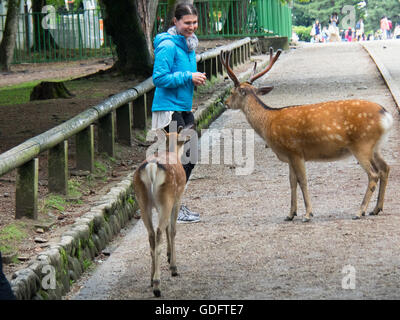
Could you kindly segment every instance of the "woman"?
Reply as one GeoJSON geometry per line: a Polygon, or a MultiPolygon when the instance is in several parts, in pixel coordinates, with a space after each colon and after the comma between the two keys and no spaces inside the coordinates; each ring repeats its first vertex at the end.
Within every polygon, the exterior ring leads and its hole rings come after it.
{"type": "MultiPolygon", "coordinates": [[[[153,82],[156,88],[152,108],[152,129],[159,129],[163,128],[169,132],[181,126],[185,128],[194,125],[194,117],[191,111],[192,109],[193,94],[194,86],[199,86],[205,84],[206,76],[204,73],[197,72],[196,57],[195,50],[198,44],[198,40],[195,34],[198,26],[198,15],[197,10],[192,4],[178,4],[175,10],[173,21],[173,26],[166,32],[157,35],[154,41],[155,55],[155,60],[153,72],[153,82]]],[[[190,223],[200,221],[199,214],[190,211],[186,206],[181,206],[178,216],[178,223],[190,223]]],[[[189,163],[183,165],[186,173],[186,182],[195,164],[189,163]]]]}
{"type": "Polygon", "coordinates": [[[319,43],[321,40],[321,24],[320,24],[318,19],[316,19],[315,23],[313,25],[311,34],[314,38],[314,42],[317,43],[319,43]]]}

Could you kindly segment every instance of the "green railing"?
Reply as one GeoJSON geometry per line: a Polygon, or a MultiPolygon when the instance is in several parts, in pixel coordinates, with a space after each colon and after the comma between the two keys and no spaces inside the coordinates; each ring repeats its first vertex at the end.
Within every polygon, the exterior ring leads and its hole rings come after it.
{"type": "MultiPolygon", "coordinates": [[[[199,12],[199,26],[197,34],[200,39],[255,36],[286,36],[291,39],[292,22],[291,15],[291,8],[283,4],[278,0],[195,0],[194,3],[199,12]]],[[[162,0],[159,3],[157,18],[155,26],[155,33],[163,32],[167,20],[167,2],[162,0]]]]}
{"type": "MultiPolygon", "coordinates": [[[[112,55],[113,47],[111,39],[105,31],[103,23],[103,14],[101,10],[95,9],[65,13],[44,14],[40,13],[28,13],[19,15],[16,42],[13,63],[26,63],[49,62],[86,59],[98,57],[108,57],[112,55]]],[[[1,39],[5,24],[6,16],[0,14],[0,39],[1,39]]]]}

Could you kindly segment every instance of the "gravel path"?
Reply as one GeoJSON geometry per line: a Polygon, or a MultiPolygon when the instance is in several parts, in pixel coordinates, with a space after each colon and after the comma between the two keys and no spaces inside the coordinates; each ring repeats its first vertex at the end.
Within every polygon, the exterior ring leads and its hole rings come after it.
{"type": "MultiPolygon", "coordinates": [[[[367,99],[381,104],[394,115],[395,124],[382,153],[391,167],[384,213],[376,217],[368,216],[356,222],[351,219],[358,209],[366,188],[367,177],[354,158],[330,163],[307,163],[308,180],[314,214],[312,222],[305,224],[300,221],[305,209],[299,192],[299,215],[292,223],[283,221],[289,211],[290,194],[287,164],[281,162],[257,135],[254,140],[254,170],[248,175],[235,175],[237,166],[226,164],[200,164],[196,166],[185,194],[184,202],[192,209],[201,213],[201,223],[187,225],[178,225],[176,246],[179,277],[172,278],[169,274],[166,258],[162,260],[161,288],[162,298],[175,300],[188,299],[400,299],[400,201],[397,193],[400,188],[400,167],[397,160],[399,156],[400,118],[390,94],[371,59],[359,44],[333,43],[320,45],[307,45],[283,54],[269,74],[258,80],[256,85],[273,84],[276,88],[262,99],[272,107],[354,98],[367,99]],[[355,289],[343,289],[342,282],[346,276],[353,277],[355,289]]],[[[128,230],[126,236],[115,243],[116,250],[86,278],[79,282],[72,299],[154,299],[150,286],[150,257],[146,231],[140,221],[128,230]]],[[[228,110],[213,124],[212,129],[251,129],[242,112],[228,110]]],[[[166,255],[165,241],[162,255],[166,255]]],[[[376,201],[373,196],[371,207],[376,201]]],[[[244,160],[251,162],[251,156],[244,160]]]]}

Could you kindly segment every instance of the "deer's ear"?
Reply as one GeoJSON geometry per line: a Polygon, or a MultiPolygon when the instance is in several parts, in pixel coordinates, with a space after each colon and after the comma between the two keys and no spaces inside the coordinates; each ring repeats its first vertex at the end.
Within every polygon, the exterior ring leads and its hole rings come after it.
{"type": "Polygon", "coordinates": [[[264,95],[269,93],[274,87],[272,86],[268,86],[270,87],[264,87],[258,88],[256,93],[258,94],[256,95],[264,95]]]}

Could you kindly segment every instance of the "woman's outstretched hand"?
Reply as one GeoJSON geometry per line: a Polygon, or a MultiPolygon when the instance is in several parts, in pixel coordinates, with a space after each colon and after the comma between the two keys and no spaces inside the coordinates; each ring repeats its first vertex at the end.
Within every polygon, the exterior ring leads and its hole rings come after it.
{"type": "Polygon", "coordinates": [[[192,80],[194,85],[197,86],[204,85],[206,81],[206,74],[204,73],[199,72],[196,72],[192,73],[192,80]]]}

